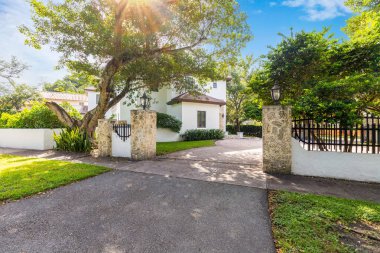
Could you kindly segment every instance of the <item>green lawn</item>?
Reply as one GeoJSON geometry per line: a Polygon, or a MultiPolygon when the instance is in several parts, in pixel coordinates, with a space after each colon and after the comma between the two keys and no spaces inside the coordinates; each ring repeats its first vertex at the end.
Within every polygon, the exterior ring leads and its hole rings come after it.
{"type": "Polygon", "coordinates": [[[51,189],[93,176],[109,171],[108,168],[98,166],[61,161],[33,158],[22,157],[10,155],[0,155],[0,202],[6,200],[14,200],[51,189]]]}
{"type": "Polygon", "coordinates": [[[171,142],[158,142],[157,145],[157,149],[156,154],[159,155],[163,155],[174,152],[184,150],[195,148],[204,147],[214,146],[216,141],[212,140],[204,140],[202,141],[191,141],[171,142]]]}
{"type": "MultiPolygon", "coordinates": [[[[343,241],[347,234],[355,236],[360,236],[351,229],[357,230],[353,223],[368,224],[371,228],[375,227],[375,237],[380,236],[380,204],[329,197],[315,195],[272,191],[269,196],[273,231],[276,245],[280,252],[362,252],[362,250],[355,251],[355,245],[343,241]]],[[[357,240],[363,242],[365,237],[362,237],[357,240]]]]}

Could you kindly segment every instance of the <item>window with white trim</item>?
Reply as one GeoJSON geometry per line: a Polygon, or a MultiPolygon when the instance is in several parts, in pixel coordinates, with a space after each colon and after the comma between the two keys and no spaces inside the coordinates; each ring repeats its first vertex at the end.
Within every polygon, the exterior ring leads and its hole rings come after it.
{"type": "Polygon", "coordinates": [[[197,114],[197,127],[200,128],[206,128],[206,111],[198,111],[197,114]]]}

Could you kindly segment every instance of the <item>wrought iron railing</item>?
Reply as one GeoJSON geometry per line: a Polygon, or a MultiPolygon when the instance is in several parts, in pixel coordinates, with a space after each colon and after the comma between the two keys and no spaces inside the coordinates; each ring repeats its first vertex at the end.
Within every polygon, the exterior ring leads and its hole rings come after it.
{"type": "Polygon", "coordinates": [[[317,122],[312,119],[293,119],[293,129],[292,134],[295,139],[299,140],[304,149],[311,151],[328,151],[341,152],[364,153],[380,154],[380,117],[368,116],[369,117],[364,117],[360,124],[359,123],[351,127],[346,127],[339,123],[317,122]]]}
{"type": "Polygon", "coordinates": [[[126,141],[131,135],[131,125],[129,124],[113,124],[113,129],[118,136],[124,141],[126,141]]]}

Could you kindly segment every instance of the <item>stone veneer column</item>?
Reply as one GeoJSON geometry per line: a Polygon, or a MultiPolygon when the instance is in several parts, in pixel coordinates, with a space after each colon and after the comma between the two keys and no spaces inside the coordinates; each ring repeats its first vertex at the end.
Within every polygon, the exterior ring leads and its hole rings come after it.
{"type": "Polygon", "coordinates": [[[269,173],[275,173],[290,174],[292,161],[291,137],[292,122],[291,107],[285,106],[263,106],[263,171],[269,173]]]}
{"type": "Polygon", "coordinates": [[[112,152],[112,124],[109,120],[102,119],[98,121],[97,135],[98,147],[98,156],[100,157],[104,157],[111,156],[112,152]]]}
{"type": "Polygon", "coordinates": [[[144,160],[154,158],[156,155],[156,145],[157,119],[157,115],[155,111],[141,110],[131,110],[131,155],[133,160],[144,160]]]}

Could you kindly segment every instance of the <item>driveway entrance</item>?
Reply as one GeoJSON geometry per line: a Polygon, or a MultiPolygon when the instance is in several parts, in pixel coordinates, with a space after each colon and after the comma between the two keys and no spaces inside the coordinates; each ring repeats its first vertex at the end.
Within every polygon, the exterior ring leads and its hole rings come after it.
{"type": "Polygon", "coordinates": [[[262,171],[262,143],[260,138],[248,138],[246,139],[229,139],[216,142],[216,146],[182,151],[163,156],[151,161],[145,161],[129,164],[123,167],[118,167],[117,169],[176,177],[193,179],[206,181],[221,182],[232,184],[249,186],[261,188],[266,188],[266,176],[262,171]]]}

